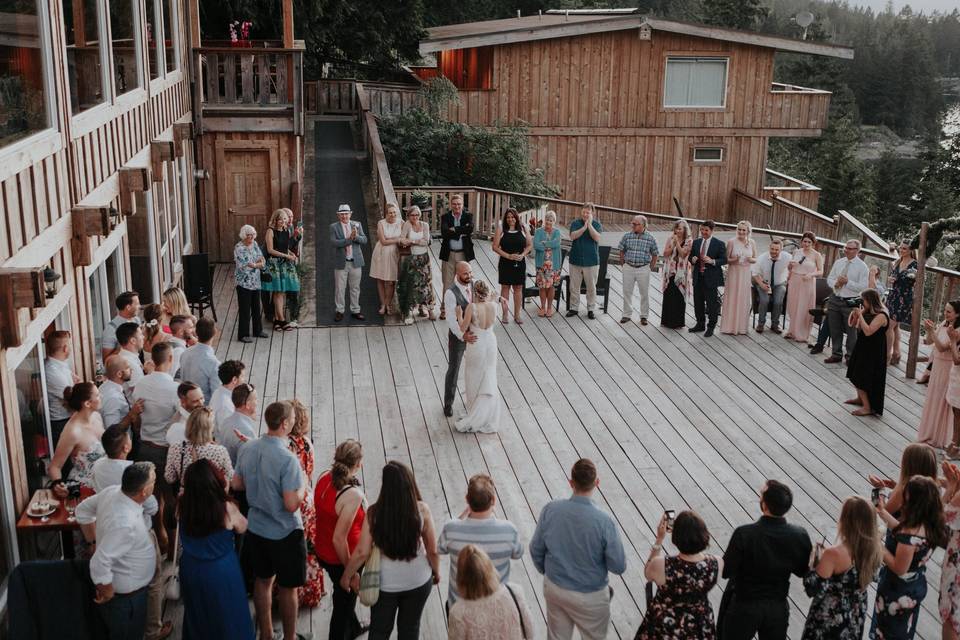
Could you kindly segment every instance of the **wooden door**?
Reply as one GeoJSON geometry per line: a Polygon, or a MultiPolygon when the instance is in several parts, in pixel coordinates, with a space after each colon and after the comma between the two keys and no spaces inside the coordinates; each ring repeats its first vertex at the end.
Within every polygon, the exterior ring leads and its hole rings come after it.
{"type": "Polygon", "coordinates": [[[239,229],[248,223],[257,229],[258,240],[262,241],[271,213],[280,206],[280,182],[278,156],[276,143],[247,141],[217,141],[219,208],[219,259],[228,261],[232,258],[234,245],[239,241],[239,229]]]}

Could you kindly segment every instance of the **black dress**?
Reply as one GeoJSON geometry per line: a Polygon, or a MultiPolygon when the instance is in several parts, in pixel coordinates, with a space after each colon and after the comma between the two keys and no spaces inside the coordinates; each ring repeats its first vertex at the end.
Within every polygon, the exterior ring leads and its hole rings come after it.
{"type": "MultiPolygon", "coordinates": [[[[524,285],[526,277],[526,260],[514,261],[500,256],[498,266],[498,282],[502,285],[524,285]]],[[[502,233],[500,244],[501,250],[509,254],[521,254],[525,249],[527,244],[525,236],[521,231],[508,231],[502,233]]]]}
{"type": "MultiPolygon", "coordinates": [[[[885,389],[887,362],[887,350],[886,327],[882,327],[868,337],[862,330],[858,329],[857,340],[848,364],[847,376],[856,388],[866,392],[872,411],[877,415],[882,415],[885,389]]],[[[875,318],[877,314],[864,314],[864,320],[869,323],[875,318]]],[[[886,316],[889,323],[889,315],[881,310],[880,314],[886,316]]]]}
{"type": "Polygon", "coordinates": [[[675,283],[673,275],[669,280],[666,289],[664,290],[661,314],[661,326],[672,329],[683,328],[685,325],[685,297],[683,293],[675,283]]]}

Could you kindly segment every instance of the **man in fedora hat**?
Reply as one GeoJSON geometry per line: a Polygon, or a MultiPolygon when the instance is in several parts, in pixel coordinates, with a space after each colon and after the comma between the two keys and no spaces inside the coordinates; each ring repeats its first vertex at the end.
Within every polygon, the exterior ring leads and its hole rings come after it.
{"type": "Polygon", "coordinates": [[[350,309],[352,317],[358,320],[366,320],[360,309],[359,297],[361,276],[364,259],[360,245],[367,244],[367,239],[359,223],[350,220],[352,212],[349,204],[340,204],[338,208],[338,221],[330,225],[330,237],[336,251],[335,272],[335,322],[342,320],[345,308],[345,291],[348,284],[350,292],[350,309]]]}

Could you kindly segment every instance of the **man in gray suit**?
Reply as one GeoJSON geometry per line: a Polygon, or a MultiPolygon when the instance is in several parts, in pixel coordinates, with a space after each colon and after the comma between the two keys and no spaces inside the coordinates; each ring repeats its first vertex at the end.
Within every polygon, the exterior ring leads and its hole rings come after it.
{"type": "Polygon", "coordinates": [[[352,212],[349,204],[341,204],[338,208],[338,221],[330,226],[330,237],[336,251],[335,272],[335,322],[342,320],[345,308],[345,293],[348,285],[350,292],[350,309],[352,317],[361,321],[365,320],[359,304],[360,283],[364,260],[361,245],[367,244],[367,239],[359,223],[350,220],[352,212]]]}

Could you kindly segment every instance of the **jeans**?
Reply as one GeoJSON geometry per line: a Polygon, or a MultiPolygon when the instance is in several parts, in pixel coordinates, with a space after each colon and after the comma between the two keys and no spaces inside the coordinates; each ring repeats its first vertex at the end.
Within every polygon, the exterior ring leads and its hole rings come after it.
{"type": "Polygon", "coordinates": [[[361,624],[356,614],[357,593],[343,590],[339,583],[344,571],[344,565],[333,565],[326,563],[321,560],[320,564],[329,576],[333,585],[332,602],[332,612],[330,621],[329,640],[351,640],[360,633],[361,624]]]}
{"type": "Polygon", "coordinates": [[[422,611],[433,587],[432,577],[421,586],[410,590],[398,592],[386,592],[381,590],[377,602],[371,609],[371,619],[368,640],[385,640],[389,639],[394,627],[394,618],[396,618],[397,640],[417,640],[420,636],[420,626],[422,611]]]}
{"type": "Polygon", "coordinates": [[[104,604],[97,605],[99,613],[107,629],[107,640],[141,640],[145,632],[147,605],[147,589],[141,589],[129,594],[118,594],[104,604]]]}
{"type": "Polygon", "coordinates": [[[847,303],[845,299],[832,294],[828,299],[827,306],[827,315],[830,325],[830,333],[832,337],[832,355],[838,357],[843,356],[843,336],[846,335],[846,354],[851,355],[857,339],[857,331],[855,327],[850,327],[848,321],[852,308],[847,303]]]}
{"type": "Polygon", "coordinates": [[[751,640],[756,633],[759,640],[784,640],[787,635],[789,612],[786,600],[753,600],[741,601],[734,596],[724,616],[722,623],[722,640],[751,640]]]}
{"type": "Polygon", "coordinates": [[[448,409],[452,408],[457,389],[457,383],[459,376],[459,372],[466,346],[466,342],[459,339],[451,332],[448,332],[448,367],[445,378],[444,397],[444,407],[448,409]]]}
{"type": "Polygon", "coordinates": [[[771,328],[780,328],[780,321],[783,308],[783,303],[786,293],[786,285],[778,285],[772,288],[772,294],[768,294],[763,288],[757,286],[757,303],[758,317],[757,326],[761,327],[765,325],[768,306],[770,306],[771,321],[771,328]],[[772,297],[772,306],[770,303],[772,297]]]}
{"type": "Polygon", "coordinates": [[[252,335],[259,335],[262,331],[262,315],[260,295],[260,291],[247,289],[237,286],[238,312],[238,319],[237,323],[238,329],[238,339],[252,335]],[[252,334],[247,332],[251,322],[252,318],[252,334]]]}

